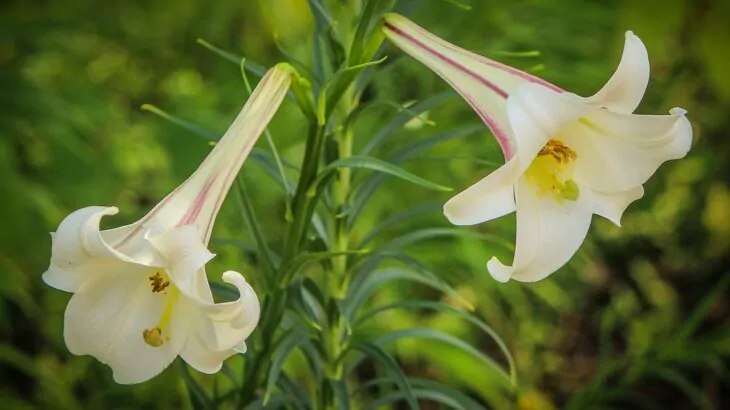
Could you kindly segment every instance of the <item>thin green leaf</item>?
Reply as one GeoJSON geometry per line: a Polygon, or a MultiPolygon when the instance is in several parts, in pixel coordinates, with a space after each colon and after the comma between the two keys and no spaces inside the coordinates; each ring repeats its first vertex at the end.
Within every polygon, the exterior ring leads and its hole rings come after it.
{"type": "Polygon", "coordinates": [[[335,399],[338,405],[337,410],[350,410],[350,398],[348,394],[346,384],[344,380],[336,380],[328,379],[327,381],[330,385],[334,393],[335,399]]]}
{"type": "Polygon", "coordinates": [[[323,5],[321,0],[307,0],[310,7],[312,14],[317,21],[321,22],[323,26],[328,27],[333,26],[333,19],[327,8],[323,5]]]}
{"type": "Polygon", "coordinates": [[[712,410],[714,407],[707,396],[706,397],[702,390],[693,384],[692,381],[687,378],[682,374],[673,369],[663,367],[649,370],[649,373],[661,378],[672,384],[685,394],[689,398],[693,401],[697,408],[705,410],[712,410]]]}
{"type": "Polygon", "coordinates": [[[306,410],[312,407],[310,400],[307,394],[301,386],[292,380],[287,376],[288,375],[283,374],[279,376],[278,384],[280,389],[284,392],[288,393],[295,400],[293,404],[294,404],[297,409],[302,410],[306,410]]]}
{"type": "Polygon", "coordinates": [[[366,0],[366,2],[362,12],[360,13],[360,17],[350,50],[349,61],[349,65],[355,65],[363,62],[363,52],[365,47],[366,37],[367,34],[370,30],[371,23],[375,16],[377,10],[377,6],[380,0],[366,0]]]}
{"type": "MultiPolygon", "coordinates": [[[[463,127],[433,136],[408,145],[398,152],[389,158],[389,162],[399,165],[409,160],[419,157],[419,153],[444,141],[456,138],[460,138],[484,129],[483,125],[478,124],[463,127]]],[[[373,197],[373,194],[386,179],[386,175],[377,174],[372,176],[359,185],[356,192],[348,218],[348,222],[351,227],[364,208],[368,200],[373,197]]]]}
{"type": "Polygon", "coordinates": [[[449,90],[430,97],[415,104],[409,107],[407,111],[402,111],[397,114],[377,133],[370,140],[360,153],[360,155],[369,155],[372,151],[376,149],[394,132],[402,127],[413,118],[413,114],[419,115],[456,95],[452,90],[449,90]]]}
{"type": "MultiPolygon", "coordinates": [[[[219,245],[229,245],[234,246],[245,252],[247,258],[252,259],[251,255],[258,257],[258,248],[253,244],[248,243],[238,239],[228,238],[214,237],[211,239],[211,243],[219,245]]],[[[271,255],[274,265],[278,267],[281,261],[281,257],[272,250],[270,250],[271,255]]]]}
{"type": "Polygon", "coordinates": [[[702,300],[683,323],[678,332],[673,335],[671,343],[680,343],[690,337],[702,323],[711,310],[716,304],[719,298],[725,295],[727,289],[730,284],[730,274],[725,274],[719,282],[714,285],[712,289],[702,300]]]}
{"type": "Polygon", "coordinates": [[[464,11],[468,11],[472,9],[471,5],[470,4],[455,0],[441,0],[446,3],[450,4],[464,11]]]}
{"type": "MultiPolygon", "coordinates": [[[[184,129],[193,133],[210,141],[219,141],[222,135],[205,129],[191,122],[179,118],[155,106],[144,104],[141,109],[151,112],[170,122],[179,126],[184,129]]],[[[279,166],[276,162],[272,162],[272,154],[258,148],[253,148],[250,154],[249,158],[255,162],[259,163],[270,176],[285,188],[293,184],[285,177],[279,166]]],[[[298,171],[298,168],[292,164],[284,161],[278,160],[284,167],[298,171]]]]}
{"type": "Polygon", "coordinates": [[[288,405],[297,403],[297,398],[291,395],[287,394],[272,394],[268,401],[264,403],[263,399],[259,399],[250,403],[245,406],[242,410],[271,410],[284,408],[288,405]]]}
{"type": "MultiPolygon", "coordinates": [[[[259,148],[254,147],[249,156],[249,160],[258,164],[272,180],[284,190],[285,196],[287,187],[292,187],[295,183],[291,178],[286,177],[286,180],[282,179],[282,175],[279,171],[278,167],[275,163],[271,154],[270,153],[259,148]]],[[[290,169],[294,169],[298,171],[293,165],[286,162],[284,162],[284,166],[290,169]]]]}
{"type": "Polygon", "coordinates": [[[422,187],[447,192],[452,190],[452,189],[427,180],[408,172],[397,166],[372,157],[362,156],[353,156],[338,160],[328,165],[322,172],[322,176],[333,172],[338,168],[343,168],[341,167],[368,169],[391,175],[413,183],[422,187]]]}
{"type": "Polygon", "coordinates": [[[204,389],[191,375],[188,369],[188,365],[181,360],[179,362],[180,374],[188,389],[191,404],[195,410],[208,410],[213,408],[213,402],[204,389]]]}
{"type": "Polygon", "coordinates": [[[356,326],[382,312],[394,309],[432,309],[438,311],[455,315],[475,325],[492,338],[504,355],[508,363],[511,382],[512,386],[516,386],[516,369],[513,358],[506,345],[499,335],[487,324],[469,312],[459,309],[445,303],[441,302],[417,300],[406,300],[373,309],[360,316],[353,326],[356,326]]]}
{"type": "Polygon", "coordinates": [[[297,256],[286,269],[283,277],[285,278],[284,282],[288,284],[287,278],[291,278],[300,270],[305,266],[310,263],[328,259],[338,256],[359,255],[363,255],[372,251],[365,249],[361,249],[359,250],[355,250],[335,252],[328,251],[322,252],[305,252],[297,256]]]}
{"type": "Polygon", "coordinates": [[[315,346],[310,342],[300,344],[299,349],[303,354],[315,376],[315,380],[322,380],[323,375],[323,371],[322,366],[323,361],[322,357],[315,346]]]}
{"type": "Polygon", "coordinates": [[[541,56],[541,52],[538,50],[522,51],[509,51],[503,50],[505,51],[495,51],[494,54],[500,56],[520,58],[528,58],[537,57],[541,56]]]}
{"type": "MultiPolygon", "coordinates": [[[[234,64],[239,65],[243,57],[217,47],[202,39],[198,37],[197,43],[234,64]]],[[[259,77],[263,77],[268,69],[265,67],[249,60],[246,66],[246,69],[253,74],[259,77]]]]}
{"type": "Polygon", "coordinates": [[[243,218],[256,243],[265,273],[264,274],[264,281],[266,285],[265,291],[270,291],[274,284],[265,278],[273,279],[276,274],[276,267],[272,259],[268,245],[263,235],[261,227],[259,226],[257,217],[250,198],[242,181],[241,178],[236,178],[237,184],[237,196],[243,218]]]}
{"type": "Polygon", "coordinates": [[[385,250],[392,250],[399,249],[407,245],[426,240],[442,237],[461,237],[481,240],[490,242],[506,248],[510,250],[514,250],[514,244],[497,235],[480,233],[462,229],[452,228],[427,228],[420,230],[410,232],[394,239],[384,246],[375,251],[378,252],[385,250]]]}
{"type": "Polygon", "coordinates": [[[289,355],[296,349],[298,345],[306,341],[308,333],[306,329],[301,327],[293,327],[286,332],[279,340],[272,356],[272,362],[268,373],[266,391],[264,396],[263,403],[267,404],[273,392],[284,364],[289,355]]]}
{"type": "Polygon", "coordinates": [[[423,3],[423,0],[401,0],[397,2],[396,9],[395,7],[394,11],[399,14],[406,15],[406,16],[410,14],[419,6],[423,3]]]}
{"type": "Polygon", "coordinates": [[[363,303],[369,299],[372,293],[387,283],[398,280],[402,280],[416,282],[440,291],[446,294],[456,298],[471,307],[456,290],[430,272],[426,271],[417,272],[409,270],[397,268],[384,268],[373,272],[369,275],[360,283],[353,283],[345,301],[345,311],[346,317],[352,319],[363,303]]]}
{"type": "MultiPolygon", "coordinates": [[[[413,388],[414,395],[419,399],[432,401],[447,406],[451,409],[470,410],[486,410],[486,407],[457,390],[444,385],[436,381],[423,379],[409,378],[409,382],[413,388]]],[[[369,404],[365,409],[376,409],[382,406],[396,402],[404,399],[402,392],[398,391],[384,396],[369,404]]],[[[384,379],[376,379],[382,381],[391,381],[384,379]]]]}
{"type": "MultiPolygon", "coordinates": [[[[420,153],[443,142],[454,139],[463,138],[476,133],[484,131],[486,127],[481,123],[464,126],[438,134],[428,138],[420,139],[407,145],[388,158],[393,162],[399,164],[415,158],[421,159],[420,153]]],[[[498,144],[494,144],[496,148],[498,144]]]]}
{"type": "Polygon", "coordinates": [[[358,350],[367,356],[380,363],[398,387],[402,396],[408,403],[410,409],[418,409],[419,407],[409,382],[404,372],[394,358],[377,345],[365,342],[360,342],[352,344],[352,349],[358,350]]]}
{"type": "Polygon", "coordinates": [[[509,374],[496,362],[491,358],[464,341],[456,337],[433,329],[417,328],[411,328],[409,329],[397,330],[385,334],[372,341],[375,344],[380,346],[404,339],[409,339],[414,338],[439,341],[452,346],[464,352],[469,354],[483,362],[489,367],[495,370],[507,380],[511,382],[509,374]]]}
{"type": "Polygon", "coordinates": [[[426,204],[418,206],[396,214],[380,223],[370,230],[370,231],[363,239],[357,247],[359,249],[363,247],[381,233],[397,224],[408,220],[412,218],[426,214],[436,213],[441,211],[443,204],[438,203],[436,204],[426,204]]]}
{"type": "Polygon", "coordinates": [[[183,120],[151,104],[144,104],[140,107],[143,111],[147,111],[157,115],[164,119],[169,121],[191,132],[211,141],[218,141],[221,137],[221,135],[207,130],[190,122],[183,120]]]}

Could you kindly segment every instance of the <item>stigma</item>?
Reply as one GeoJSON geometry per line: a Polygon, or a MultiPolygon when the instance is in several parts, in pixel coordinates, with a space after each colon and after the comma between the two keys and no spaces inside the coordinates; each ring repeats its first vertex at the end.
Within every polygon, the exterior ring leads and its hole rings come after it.
{"type": "Polygon", "coordinates": [[[154,274],[148,277],[152,292],[164,299],[164,307],[158,324],[152,328],[142,330],[142,337],[145,343],[152,347],[157,347],[161,346],[166,342],[170,340],[171,336],[167,330],[171,318],[179,296],[179,291],[174,286],[170,287],[170,281],[164,279],[168,277],[162,271],[156,271],[154,274]]]}
{"type": "Polygon", "coordinates": [[[146,329],[142,331],[143,338],[146,344],[153,347],[158,347],[164,344],[165,340],[162,334],[162,329],[156,327],[151,329],[146,329]]]}

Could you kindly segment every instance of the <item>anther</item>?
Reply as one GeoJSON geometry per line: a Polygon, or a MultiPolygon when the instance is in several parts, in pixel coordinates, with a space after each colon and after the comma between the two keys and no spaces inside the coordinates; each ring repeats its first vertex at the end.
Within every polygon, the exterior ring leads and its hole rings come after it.
{"type": "Polygon", "coordinates": [[[158,293],[164,291],[170,284],[170,282],[163,279],[159,271],[153,275],[148,278],[150,280],[150,284],[152,288],[152,293],[158,293]]]}

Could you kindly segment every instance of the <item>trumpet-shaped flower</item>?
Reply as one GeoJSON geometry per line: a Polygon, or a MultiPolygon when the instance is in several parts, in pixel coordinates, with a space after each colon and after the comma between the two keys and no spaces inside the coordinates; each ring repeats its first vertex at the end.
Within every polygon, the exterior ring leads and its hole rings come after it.
{"type": "Polygon", "coordinates": [[[642,42],[631,32],[626,33],[623,55],[616,71],[604,87],[593,96],[585,98],[567,92],[539,78],[457,47],[431,34],[402,16],[391,14],[385,18],[384,32],[400,48],[426,65],[450,84],[471,106],[492,131],[501,147],[507,163],[486,177],[448,201],[444,207],[445,216],[455,225],[471,225],[485,222],[516,211],[517,223],[516,248],[512,266],[507,266],[494,257],[487,263],[487,269],[496,280],[505,282],[511,279],[528,282],[541,280],[567,263],[585,239],[593,214],[603,216],[617,225],[629,204],[643,196],[643,185],[664,161],[685,157],[691,145],[692,129],[683,109],[673,108],[668,115],[638,115],[632,114],[641,101],[649,81],[649,64],[647,52],[642,42]]]}
{"type": "Polygon", "coordinates": [[[49,268],[43,275],[44,282],[55,288],[73,293],[64,314],[64,339],[70,352],[77,355],[90,355],[112,368],[114,380],[120,383],[136,383],[146,381],[163,371],[178,355],[192,367],[204,373],[217,373],[226,357],[246,350],[245,341],[257,324],[260,312],[259,302],[253,289],[238,272],[228,271],[223,274],[224,281],[235,286],[240,294],[238,301],[214,303],[204,266],[214,256],[207,248],[214,220],[227,193],[245,159],[286,95],[290,82],[290,68],[280,64],[267,73],[229,129],[196,171],[138,222],[115,229],[100,230],[100,221],[104,216],[117,214],[117,207],[93,206],[77,210],[64,219],[52,237],[52,255],[49,268]]]}

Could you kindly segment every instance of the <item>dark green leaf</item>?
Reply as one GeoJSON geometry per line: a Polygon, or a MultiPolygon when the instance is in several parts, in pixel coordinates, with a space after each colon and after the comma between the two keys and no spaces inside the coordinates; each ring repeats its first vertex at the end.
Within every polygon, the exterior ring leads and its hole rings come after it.
{"type": "Polygon", "coordinates": [[[272,356],[271,363],[267,379],[266,391],[263,402],[267,404],[277,382],[283,366],[286,360],[292,352],[296,349],[299,344],[304,343],[307,339],[308,332],[306,328],[298,327],[293,327],[286,332],[279,340],[272,356]]]}
{"type": "Polygon", "coordinates": [[[456,290],[434,275],[426,270],[417,272],[415,271],[397,268],[384,268],[373,272],[369,275],[361,282],[353,284],[345,301],[345,313],[347,317],[352,319],[363,303],[369,299],[373,292],[389,282],[397,280],[405,280],[419,283],[441,291],[453,297],[463,300],[456,290]]]}
{"type": "MultiPolygon", "coordinates": [[[[478,410],[487,408],[459,391],[432,380],[410,378],[408,379],[413,389],[414,396],[419,399],[432,401],[446,406],[450,409],[478,410]]],[[[389,404],[402,400],[405,398],[401,390],[384,396],[369,404],[365,409],[377,409],[389,404]]],[[[388,383],[391,380],[377,379],[388,383]]]]}
{"type": "Polygon", "coordinates": [[[178,361],[181,375],[183,380],[187,386],[192,405],[195,410],[208,410],[213,408],[213,402],[204,389],[191,375],[188,369],[188,365],[181,360],[178,361]]]}
{"type": "Polygon", "coordinates": [[[516,370],[512,356],[503,340],[491,327],[469,312],[461,310],[442,302],[415,300],[406,300],[373,309],[360,316],[355,323],[355,327],[359,324],[369,319],[382,312],[394,309],[432,309],[438,311],[455,315],[475,325],[492,338],[504,355],[508,363],[511,383],[514,387],[516,384],[516,370]]]}
{"type": "Polygon", "coordinates": [[[276,267],[274,263],[267,243],[264,237],[249,196],[243,183],[240,178],[237,178],[237,190],[239,202],[241,209],[241,214],[256,243],[262,262],[266,287],[265,291],[270,290],[275,285],[269,281],[276,277],[276,267]],[[265,278],[271,278],[268,280],[265,278]]]}
{"type": "Polygon", "coordinates": [[[399,388],[402,396],[408,403],[411,409],[418,409],[419,407],[408,380],[404,372],[394,358],[377,345],[365,342],[359,342],[352,345],[352,349],[358,350],[367,356],[381,364],[390,377],[399,388]]]}
{"type": "Polygon", "coordinates": [[[377,133],[373,137],[360,153],[360,155],[369,155],[372,151],[376,149],[394,132],[399,129],[412,119],[414,115],[418,115],[457,95],[451,90],[449,90],[430,97],[417,103],[398,113],[377,133]]]}
{"type": "Polygon", "coordinates": [[[353,156],[338,160],[330,164],[322,171],[323,175],[333,172],[335,169],[344,167],[353,168],[369,169],[391,175],[413,183],[426,188],[442,191],[450,191],[453,189],[432,182],[410,173],[397,166],[372,157],[362,156],[353,156]]]}
{"type": "Polygon", "coordinates": [[[509,374],[497,363],[491,358],[464,341],[456,337],[433,329],[417,328],[398,330],[387,333],[374,340],[373,343],[380,346],[404,339],[414,338],[441,341],[475,357],[484,363],[489,367],[495,370],[507,380],[511,380],[509,374]]]}
{"type": "MultiPolygon", "coordinates": [[[[239,65],[243,58],[243,57],[217,47],[204,40],[199,38],[197,39],[197,43],[234,64],[239,65]]],[[[247,58],[246,70],[259,77],[263,77],[267,70],[267,68],[248,59],[247,58]]]]}

